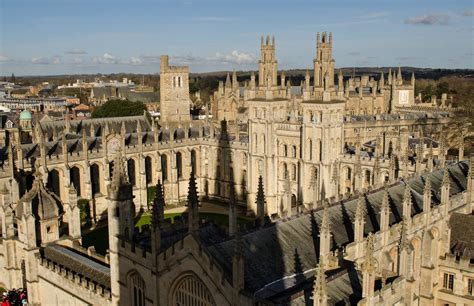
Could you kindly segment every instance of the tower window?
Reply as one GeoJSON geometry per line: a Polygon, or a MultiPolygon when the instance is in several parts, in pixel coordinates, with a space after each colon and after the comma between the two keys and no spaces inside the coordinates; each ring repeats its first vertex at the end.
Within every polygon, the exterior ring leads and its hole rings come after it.
{"type": "Polygon", "coordinates": [[[474,278],[470,278],[468,279],[467,290],[467,294],[473,296],[474,296],[474,278]]]}
{"type": "Polygon", "coordinates": [[[444,273],[443,283],[443,287],[444,289],[453,290],[454,276],[453,274],[449,273],[444,273]]]}

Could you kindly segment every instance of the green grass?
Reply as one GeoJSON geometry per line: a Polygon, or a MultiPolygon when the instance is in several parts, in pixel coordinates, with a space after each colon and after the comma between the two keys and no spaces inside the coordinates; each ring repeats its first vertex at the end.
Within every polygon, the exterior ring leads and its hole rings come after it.
{"type": "MultiPolygon", "coordinates": [[[[94,246],[96,250],[99,254],[105,255],[108,248],[108,226],[103,226],[95,229],[83,235],[82,241],[82,245],[86,248],[90,246],[94,246]]],[[[221,226],[228,226],[228,216],[223,214],[207,213],[200,213],[200,218],[209,219],[213,220],[217,224],[221,226]]],[[[143,215],[135,220],[135,226],[140,227],[151,223],[151,215],[143,215]]],[[[169,214],[165,214],[165,219],[171,219],[171,223],[173,223],[176,216],[181,216],[183,213],[171,213],[169,214]]],[[[244,224],[253,219],[243,218],[239,217],[237,220],[238,224],[244,224]]]]}

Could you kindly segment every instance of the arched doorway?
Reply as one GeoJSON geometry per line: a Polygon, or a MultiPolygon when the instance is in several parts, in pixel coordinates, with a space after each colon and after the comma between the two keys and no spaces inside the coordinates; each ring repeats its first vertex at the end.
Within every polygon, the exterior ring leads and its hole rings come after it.
{"type": "Polygon", "coordinates": [[[171,305],[184,306],[192,306],[196,305],[205,306],[212,306],[216,305],[213,296],[209,290],[201,280],[194,275],[190,274],[183,277],[178,281],[174,288],[171,298],[171,305]]]}

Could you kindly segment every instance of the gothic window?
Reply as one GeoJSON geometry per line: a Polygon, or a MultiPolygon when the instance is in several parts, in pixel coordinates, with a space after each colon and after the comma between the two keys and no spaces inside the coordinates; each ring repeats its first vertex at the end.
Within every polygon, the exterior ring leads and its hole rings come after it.
{"type": "Polygon", "coordinates": [[[152,160],[150,156],[146,156],[148,157],[145,157],[145,173],[146,183],[147,185],[151,183],[152,181],[152,160]]]}
{"type": "Polygon", "coordinates": [[[286,144],[283,146],[283,154],[286,158],[288,155],[288,148],[286,144]]]}
{"type": "Polygon", "coordinates": [[[75,166],[71,168],[70,173],[70,181],[73,185],[76,190],[77,196],[80,196],[81,194],[80,172],[80,169],[77,167],[75,166]]]}
{"type": "Polygon", "coordinates": [[[167,164],[168,164],[167,160],[167,156],[166,155],[162,155],[161,158],[161,164],[162,176],[162,180],[165,181],[168,179],[168,169],[167,164]]]}
{"type": "Polygon", "coordinates": [[[135,166],[135,161],[132,159],[128,159],[127,162],[127,169],[129,180],[129,181],[133,187],[134,186],[136,185],[135,166]]]}
{"type": "Polygon", "coordinates": [[[474,278],[469,278],[467,281],[467,294],[473,296],[474,294],[474,278]]]}
{"type": "Polygon", "coordinates": [[[264,155],[266,151],[266,145],[265,136],[263,133],[262,138],[263,153],[264,155]]]}
{"type": "Polygon", "coordinates": [[[312,160],[313,151],[312,144],[312,140],[309,140],[308,144],[309,148],[309,160],[312,160]]]}
{"type": "Polygon", "coordinates": [[[296,158],[297,154],[297,150],[296,146],[292,146],[292,157],[295,158],[296,158]]]}
{"type": "Polygon", "coordinates": [[[444,273],[443,282],[443,288],[449,290],[453,291],[454,275],[450,273],[444,273]]]}
{"type": "Polygon", "coordinates": [[[288,176],[288,171],[287,164],[285,163],[283,163],[282,168],[282,173],[283,179],[286,179],[288,176]]]}
{"type": "Polygon", "coordinates": [[[177,176],[178,178],[182,178],[183,177],[182,164],[182,156],[181,152],[177,152],[176,155],[176,160],[177,176]]]}
{"type": "Polygon", "coordinates": [[[242,153],[242,163],[245,167],[247,163],[247,157],[245,153],[242,153]]]}
{"type": "Polygon", "coordinates": [[[346,171],[346,179],[349,180],[352,178],[352,169],[348,167],[346,171]]]}
{"type": "Polygon", "coordinates": [[[96,164],[92,164],[90,168],[90,172],[92,189],[92,194],[93,196],[98,193],[100,193],[100,175],[99,166],[96,164]]]}
{"type": "Polygon", "coordinates": [[[128,279],[128,283],[133,304],[131,305],[134,306],[145,306],[145,282],[138,273],[138,272],[135,271],[130,274],[128,279]]]}
{"type": "Polygon", "coordinates": [[[212,306],[216,305],[216,304],[209,290],[202,281],[193,275],[188,275],[180,280],[173,292],[172,297],[172,305],[181,306],[192,306],[196,305],[205,306],[212,306]]]}
{"type": "Polygon", "coordinates": [[[193,150],[191,152],[191,170],[195,175],[196,173],[196,152],[197,151],[193,150]]]}
{"type": "Polygon", "coordinates": [[[365,180],[367,184],[370,184],[371,178],[371,174],[369,170],[368,169],[365,173],[365,180]]]}
{"type": "Polygon", "coordinates": [[[56,170],[51,170],[48,174],[48,178],[47,185],[49,190],[54,193],[59,197],[60,197],[60,179],[59,172],[56,170]]]}
{"type": "Polygon", "coordinates": [[[292,167],[292,179],[294,182],[297,178],[297,168],[295,164],[293,164],[292,167]]]}

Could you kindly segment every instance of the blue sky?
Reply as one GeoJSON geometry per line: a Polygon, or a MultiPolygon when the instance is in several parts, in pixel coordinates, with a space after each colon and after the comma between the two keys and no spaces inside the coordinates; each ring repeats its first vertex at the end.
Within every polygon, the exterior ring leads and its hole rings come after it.
{"type": "Polygon", "coordinates": [[[159,73],[159,54],[170,54],[172,63],[189,65],[193,72],[236,69],[241,70],[255,69],[259,51],[260,35],[275,35],[280,69],[311,68],[315,50],[315,36],[318,31],[332,31],[334,38],[334,56],[337,67],[370,66],[395,66],[402,65],[443,68],[474,68],[474,1],[418,0],[240,0],[73,0],[0,0],[0,75],[30,75],[121,72],[148,73],[159,73]]]}

